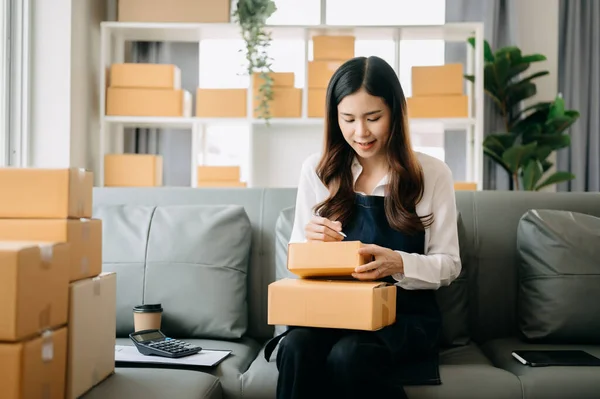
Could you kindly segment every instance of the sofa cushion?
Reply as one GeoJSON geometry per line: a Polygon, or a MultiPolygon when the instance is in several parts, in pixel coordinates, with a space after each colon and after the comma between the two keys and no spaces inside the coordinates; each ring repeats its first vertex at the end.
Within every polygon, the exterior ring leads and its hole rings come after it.
{"type": "Polygon", "coordinates": [[[148,239],[144,292],[144,303],[161,303],[164,309],[162,329],[167,335],[190,338],[212,338],[231,339],[240,338],[247,330],[247,273],[251,242],[251,225],[242,206],[189,206],[157,206],[152,219],[148,239]]]}
{"type": "Polygon", "coordinates": [[[523,389],[523,399],[560,399],[567,398],[588,399],[597,398],[600,391],[600,367],[560,367],[556,366],[550,367],[532,367],[523,365],[512,357],[512,352],[516,350],[576,349],[586,351],[595,356],[600,357],[600,345],[568,345],[534,344],[524,342],[516,338],[507,338],[490,341],[481,347],[484,352],[496,366],[511,372],[520,378],[523,389]]]}
{"type": "MultiPolygon", "coordinates": [[[[460,276],[449,286],[440,288],[436,293],[437,298],[443,317],[443,331],[442,342],[445,347],[463,345],[469,343],[468,286],[466,258],[468,260],[464,225],[460,213],[458,213],[457,220],[461,258],[463,262],[460,276]]],[[[287,269],[287,256],[288,244],[292,231],[295,213],[295,206],[282,210],[278,218],[276,226],[276,280],[284,278],[298,278],[287,269]]],[[[286,326],[275,326],[275,336],[285,330],[286,326]]],[[[276,356],[275,351],[272,356],[276,356]]]]}
{"type": "MultiPolygon", "coordinates": [[[[440,369],[442,384],[434,386],[410,386],[405,389],[410,398],[426,398],[497,399],[521,399],[521,387],[518,379],[512,374],[504,370],[494,367],[477,346],[472,344],[441,351],[440,369]]],[[[265,361],[262,351],[242,377],[242,387],[245,399],[264,399],[275,398],[278,373],[274,356],[270,362],[265,361]]]]}
{"type": "Polygon", "coordinates": [[[162,399],[166,398],[173,399],[222,399],[222,391],[219,379],[209,374],[196,371],[152,368],[117,368],[114,374],[80,398],[85,399],[162,399]]]}
{"type": "Polygon", "coordinates": [[[600,218],[579,213],[553,210],[532,210],[525,213],[519,222],[517,236],[517,246],[520,259],[519,268],[518,322],[521,333],[529,340],[537,340],[549,343],[600,343],[600,282],[600,218]]]}
{"type": "MultiPolygon", "coordinates": [[[[185,341],[201,347],[204,349],[225,350],[232,350],[231,355],[226,358],[214,368],[202,368],[202,371],[208,373],[219,379],[223,394],[223,398],[240,398],[242,395],[242,375],[249,367],[251,363],[255,360],[257,355],[260,350],[260,345],[252,339],[248,338],[241,338],[243,339],[233,341],[198,339],[185,339],[185,341]]],[[[133,345],[131,339],[117,339],[116,345],[133,345]]],[[[152,367],[161,367],[154,364],[152,367]]],[[[200,396],[197,398],[204,398],[200,396]]]]}
{"type": "Polygon", "coordinates": [[[116,334],[120,337],[125,337],[134,330],[132,308],[143,303],[143,288],[147,243],[148,234],[153,213],[155,208],[150,206],[108,205],[94,206],[93,217],[102,220],[103,226],[103,231],[102,235],[103,245],[102,251],[103,271],[108,272],[116,272],[117,284],[116,334]]]}

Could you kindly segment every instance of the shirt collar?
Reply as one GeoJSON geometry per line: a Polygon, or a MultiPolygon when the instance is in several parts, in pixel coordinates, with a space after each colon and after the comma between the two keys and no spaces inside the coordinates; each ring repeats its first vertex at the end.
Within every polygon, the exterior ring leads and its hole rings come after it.
{"type": "MultiPolygon", "coordinates": [[[[354,156],[352,162],[351,169],[353,176],[353,186],[355,185],[356,181],[362,172],[363,168],[356,156],[354,156]]],[[[386,186],[389,182],[389,176],[387,173],[378,183],[376,186],[374,191],[378,188],[382,186],[386,186]]]]}

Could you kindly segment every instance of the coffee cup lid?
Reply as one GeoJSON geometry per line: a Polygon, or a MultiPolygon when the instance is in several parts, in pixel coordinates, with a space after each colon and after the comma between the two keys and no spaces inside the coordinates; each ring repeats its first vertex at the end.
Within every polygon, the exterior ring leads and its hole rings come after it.
{"type": "Polygon", "coordinates": [[[162,312],[163,310],[161,304],[146,304],[142,305],[134,306],[133,311],[139,313],[151,313],[162,312]]]}

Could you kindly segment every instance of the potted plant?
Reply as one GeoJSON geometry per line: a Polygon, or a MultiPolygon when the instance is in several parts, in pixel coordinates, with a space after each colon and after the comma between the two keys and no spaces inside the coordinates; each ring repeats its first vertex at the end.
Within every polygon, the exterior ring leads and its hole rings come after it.
{"type": "MultiPolygon", "coordinates": [[[[510,189],[535,191],[554,184],[571,180],[575,178],[573,174],[563,171],[557,171],[546,177],[544,176],[554,164],[548,158],[554,151],[570,146],[570,138],[566,131],[580,116],[576,110],[565,110],[565,105],[560,93],[553,101],[536,103],[520,110],[521,102],[537,94],[537,89],[534,80],[550,73],[542,70],[523,77],[532,63],[546,60],[545,56],[539,54],[523,55],[520,49],[514,46],[503,47],[493,52],[488,42],[484,41],[484,92],[492,101],[503,122],[502,131],[487,135],[483,143],[483,152],[510,175],[510,189]]],[[[472,75],[465,75],[465,79],[474,82],[476,78],[472,75]]],[[[475,38],[469,38],[470,45],[475,47],[475,38]]]]}
{"type": "Polygon", "coordinates": [[[271,71],[271,59],[268,54],[267,50],[272,40],[271,35],[266,28],[266,21],[277,9],[273,0],[237,0],[237,6],[233,16],[234,22],[240,26],[245,46],[246,69],[251,80],[255,72],[260,74],[262,84],[258,89],[258,98],[260,101],[256,110],[259,112],[259,116],[268,121],[270,117],[269,106],[273,96],[272,87],[272,80],[269,74],[271,71]]]}

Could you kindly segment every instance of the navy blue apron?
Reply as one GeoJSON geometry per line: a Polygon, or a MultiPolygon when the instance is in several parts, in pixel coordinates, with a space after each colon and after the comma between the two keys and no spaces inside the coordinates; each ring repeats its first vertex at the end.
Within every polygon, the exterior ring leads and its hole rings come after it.
{"type": "MultiPolygon", "coordinates": [[[[394,324],[373,332],[388,349],[396,361],[397,369],[393,370],[390,382],[394,385],[441,385],[439,370],[439,342],[441,334],[441,314],[433,290],[406,290],[397,286],[396,320],[394,324]]],[[[408,235],[392,228],[387,221],[384,206],[384,197],[363,195],[356,193],[355,204],[352,215],[343,227],[346,241],[360,241],[366,244],[374,244],[387,248],[411,253],[424,254],[425,242],[425,232],[408,235]]],[[[265,347],[265,357],[268,362],[277,344],[294,326],[290,326],[287,331],[270,340],[265,347]]],[[[392,284],[396,282],[391,275],[379,280],[392,284]]]]}

